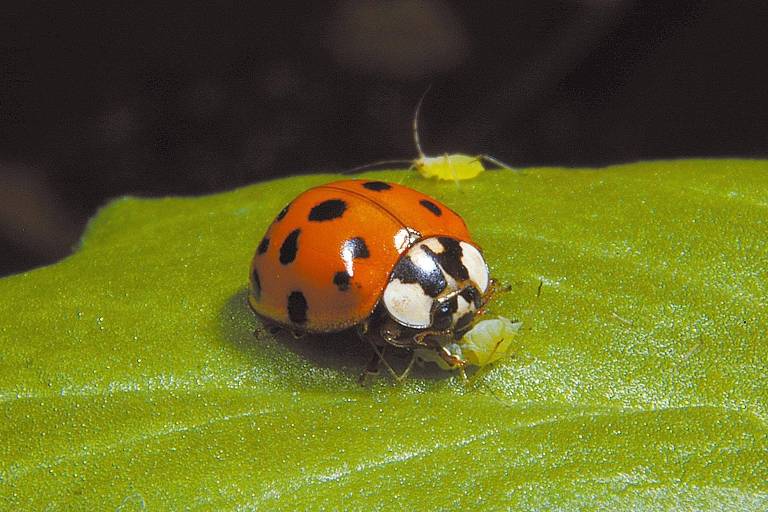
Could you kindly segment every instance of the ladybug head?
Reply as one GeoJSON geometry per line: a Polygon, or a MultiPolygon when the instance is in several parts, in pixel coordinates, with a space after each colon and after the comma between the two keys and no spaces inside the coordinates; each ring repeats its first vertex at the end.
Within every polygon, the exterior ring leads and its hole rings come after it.
{"type": "Polygon", "coordinates": [[[450,332],[458,335],[471,325],[476,312],[482,304],[483,295],[489,286],[489,272],[483,256],[475,246],[467,242],[448,237],[430,237],[417,242],[402,254],[391,274],[383,295],[383,303],[389,315],[398,323],[411,329],[450,332]]]}

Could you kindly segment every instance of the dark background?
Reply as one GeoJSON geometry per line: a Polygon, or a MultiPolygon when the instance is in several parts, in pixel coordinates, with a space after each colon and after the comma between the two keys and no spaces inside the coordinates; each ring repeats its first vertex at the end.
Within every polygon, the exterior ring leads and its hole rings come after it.
{"type": "Polygon", "coordinates": [[[487,153],[516,166],[551,165],[590,166],[644,159],[707,156],[765,157],[768,152],[768,94],[766,82],[768,8],[762,2],[642,1],[621,0],[466,2],[439,0],[344,0],[333,2],[298,1],[200,4],[109,6],[105,4],[9,3],[0,18],[0,276],[54,261],[70,252],[89,217],[110,198],[124,194],[158,195],[207,193],[287,174],[343,170],[378,159],[415,158],[410,126],[417,100],[431,83],[422,111],[422,142],[428,155],[448,152],[487,153]]]}

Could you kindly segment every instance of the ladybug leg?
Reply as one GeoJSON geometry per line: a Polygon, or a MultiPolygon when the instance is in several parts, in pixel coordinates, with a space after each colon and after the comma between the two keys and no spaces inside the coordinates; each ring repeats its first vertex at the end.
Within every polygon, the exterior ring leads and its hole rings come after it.
{"type": "MultiPolygon", "coordinates": [[[[378,373],[379,364],[383,364],[387,371],[395,380],[399,384],[405,380],[411,371],[417,359],[417,354],[413,352],[409,364],[403,372],[399,375],[389,363],[384,356],[387,346],[385,345],[380,347],[371,336],[366,335],[368,325],[363,324],[358,329],[358,335],[367,342],[369,343],[374,352],[374,356],[365,369],[359,380],[362,386],[365,384],[370,376],[378,373]]],[[[401,345],[393,344],[396,347],[401,345]]],[[[389,343],[389,340],[384,340],[389,343]]],[[[402,346],[405,347],[404,343],[402,346]]]]}
{"type": "Polygon", "coordinates": [[[511,291],[511,285],[501,285],[498,281],[494,279],[490,279],[489,284],[485,292],[482,297],[482,302],[479,309],[476,311],[475,316],[481,316],[486,314],[486,306],[494,296],[498,293],[506,293],[511,291]]]}
{"type": "Polygon", "coordinates": [[[413,337],[413,341],[416,346],[424,347],[429,348],[442,347],[433,337],[443,337],[452,334],[448,331],[427,330],[416,333],[413,337]]]}
{"type": "Polygon", "coordinates": [[[254,327],[253,336],[258,337],[266,331],[269,335],[275,335],[283,329],[280,325],[265,318],[261,318],[261,326],[258,325],[254,327]]]}
{"type": "Polygon", "coordinates": [[[301,339],[305,337],[306,336],[306,332],[298,330],[290,329],[289,327],[289,331],[296,340],[301,339]]]}
{"type": "Polygon", "coordinates": [[[384,351],[386,347],[379,347],[371,337],[365,334],[367,331],[367,326],[363,325],[357,331],[360,338],[369,343],[374,352],[374,356],[365,369],[359,380],[363,381],[367,380],[367,376],[369,375],[378,373],[378,366],[381,362],[387,370],[396,380],[400,381],[400,377],[384,357],[384,351]],[[368,371],[374,368],[375,366],[375,371],[368,371]]]}
{"type": "Polygon", "coordinates": [[[417,359],[417,354],[413,350],[411,359],[408,365],[401,375],[395,377],[399,383],[403,382],[409,374],[413,366],[417,359]]]}
{"type": "Polygon", "coordinates": [[[361,386],[366,386],[369,382],[372,376],[378,375],[379,371],[380,362],[381,360],[378,354],[374,353],[374,355],[358,378],[358,381],[361,386]]]}
{"type": "Polygon", "coordinates": [[[447,331],[424,331],[414,335],[414,343],[429,349],[435,351],[441,359],[446,362],[447,365],[454,369],[462,369],[466,364],[466,362],[458,356],[450,352],[447,348],[443,346],[435,339],[429,336],[441,336],[450,335],[451,333],[447,331]]]}
{"type": "Polygon", "coordinates": [[[482,297],[482,302],[480,308],[476,311],[475,315],[480,316],[485,314],[487,305],[496,292],[498,285],[496,279],[490,279],[488,286],[485,292],[482,297]]]}
{"type": "Polygon", "coordinates": [[[463,374],[463,369],[467,362],[455,355],[450,353],[445,347],[441,347],[438,351],[439,356],[450,366],[454,369],[460,369],[463,374]]]}

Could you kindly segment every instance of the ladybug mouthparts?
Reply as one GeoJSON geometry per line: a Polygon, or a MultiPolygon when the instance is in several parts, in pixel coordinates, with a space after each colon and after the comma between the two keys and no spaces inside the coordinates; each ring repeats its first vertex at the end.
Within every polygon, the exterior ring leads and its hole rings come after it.
{"type": "MultiPolygon", "coordinates": [[[[417,336],[419,332],[434,334],[440,333],[458,336],[470,327],[476,313],[483,304],[483,297],[489,285],[489,273],[486,262],[478,249],[468,242],[449,237],[431,237],[420,240],[403,253],[391,273],[383,295],[383,305],[391,319],[400,325],[415,331],[417,336]]],[[[398,346],[406,340],[387,339],[398,346]]]]}

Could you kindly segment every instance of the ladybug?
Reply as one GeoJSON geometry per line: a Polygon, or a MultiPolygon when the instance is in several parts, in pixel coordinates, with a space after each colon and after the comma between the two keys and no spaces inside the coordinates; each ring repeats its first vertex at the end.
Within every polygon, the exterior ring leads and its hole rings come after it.
{"type": "Polygon", "coordinates": [[[255,313],[296,333],[327,333],[356,328],[360,336],[370,342],[380,358],[382,353],[376,347],[389,344],[413,350],[431,350],[453,369],[466,363],[445,347],[459,339],[473,326],[475,317],[490,297],[491,281],[487,264],[479,247],[473,242],[464,220],[455,212],[437,200],[405,186],[386,182],[352,179],[325,184],[305,191],[279,212],[257,247],[251,266],[249,304],[255,313]]]}

